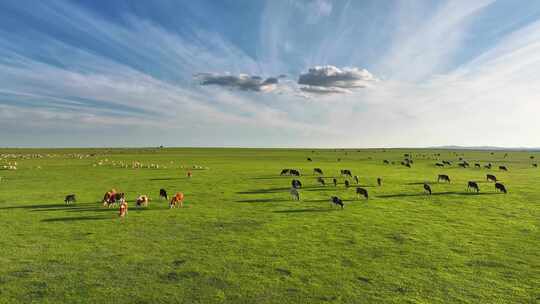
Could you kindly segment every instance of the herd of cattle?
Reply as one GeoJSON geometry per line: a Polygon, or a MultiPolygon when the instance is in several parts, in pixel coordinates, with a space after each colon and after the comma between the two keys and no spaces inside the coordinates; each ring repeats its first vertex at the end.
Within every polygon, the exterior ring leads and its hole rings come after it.
{"type": "MultiPolygon", "coordinates": [[[[300,179],[292,179],[291,184],[290,194],[293,200],[300,201],[300,194],[299,189],[303,188],[300,179]]],[[[346,188],[351,187],[351,183],[348,178],[353,179],[358,186],[359,182],[359,177],[352,174],[351,170],[347,169],[340,169],[340,176],[345,178],[343,182],[346,188]]],[[[508,192],[504,184],[497,180],[496,176],[492,174],[486,174],[486,181],[494,183],[495,190],[505,194],[508,192]]],[[[319,175],[316,180],[320,185],[325,186],[326,182],[323,177],[324,173],[321,168],[313,168],[313,175],[319,175]]],[[[280,175],[284,176],[288,175],[297,177],[301,176],[300,171],[296,169],[282,169],[280,175]]],[[[367,200],[369,197],[368,190],[361,187],[356,187],[355,192],[358,198],[363,197],[367,200]]],[[[476,181],[467,181],[467,191],[480,192],[480,187],[476,181]]],[[[330,197],[330,204],[344,207],[343,200],[337,196],[334,195],[330,197]]],[[[451,180],[449,176],[445,174],[439,174],[437,178],[438,183],[442,182],[451,183],[451,180]]],[[[424,191],[428,196],[433,194],[430,183],[424,182],[423,184],[424,191]]],[[[408,157],[400,164],[410,168],[414,161],[408,157]]],[[[437,167],[451,166],[453,164],[448,161],[442,161],[442,163],[435,163],[437,167]]],[[[463,168],[471,166],[466,161],[459,159],[462,161],[458,165],[463,168]]],[[[378,176],[376,180],[378,187],[382,186],[382,178],[378,176]]],[[[335,178],[332,178],[333,186],[337,187],[339,181],[335,178]]],[[[504,171],[508,171],[507,166],[499,166],[499,170],[504,171]]],[[[486,168],[492,169],[492,164],[490,163],[483,167],[486,168]]],[[[389,160],[384,160],[383,164],[391,164],[389,160]]],[[[481,168],[480,164],[476,163],[474,167],[481,168]]],[[[312,161],[312,159],[308,157],[308,161],[312,161]]],[[[532,167],[536,167],[535,163],[532,167]]]]}
{"type": "MultiPolygon", "coordinates": [[[[116,191],[115,189],[111,189],[104,194],[102,201],[103,207],[119,207],[119,216],[124,217],[127,213],[128,209],[128,205],[125,193],[116,191]]],[[[166,190],[162,188],[159,191],[159,197],[164,200],[169,201],[169,208],[183,207],[184,198],[184,194],[182,192],[178,192],[172,197],[170,201],[166,190]]],[[[135,202],[136,207],[147,207],[149,203],[150,199],[148,195],[138,195],[135,202]]],[[[76,202],[76,194],[70,194],[65,196],[64,202],[68,205],[76,202]]]]}

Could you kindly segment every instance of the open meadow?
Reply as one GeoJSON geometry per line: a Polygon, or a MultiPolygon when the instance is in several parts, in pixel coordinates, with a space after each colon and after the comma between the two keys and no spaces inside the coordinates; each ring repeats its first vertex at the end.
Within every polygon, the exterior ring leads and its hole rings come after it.
{"type": "Polygon", "coordinates": [[[538,303],[540,299],[540,169],[531,166],[540,160],[539,152],[471,151],[408,149],[325,150],[297,149],[142,148],[135,149],[0,149],[0,303],[384,303],[538,303]],[[105,208],[101,201],[105,192],[113,188],[126,193],[129,206],[128,216],[120,220],[117,207],[105,208]],[[159,198],[159,188],[165,188],[170,196],[179,191],[185,194],[184,208],[169,209],[167,201],[159,198]],[[292,178],[301,180],[300,201],[293,201],[289,192],[292,178]],[[506,186],[507,194],[496,191],[493,182],[486,181],[486,174],[493,174],[506,186]],[[140,193],[151,197],[148,207],[137,208],[134,201],[140,193]],[[344,186],[345,177],[340,175],[342,168],[359,177],[359,185],[351,177],[349,189],[344,186]],[[300,170],[300,178],[279,174],[285,167],[300,170]],[[326,186],[318,184],[313,168],[321,168],[326,186]],[[357,197],[355,190],[358,185],[369,192],[369,199],[357,197]],[[345,204],[343,209],[330,203],[330,196],[339,196],[345,204]],[[467,181],[477,181],[480,192],[467,191],[467,181]],[[76,203],[65,205],[64,196],[76,193],[76,203]],[[436,182],[439,174],[449,175],[451,183],[436,182]],[[432,188],[432,196],[425,193],[423,186],[426,181],[432,188]],[[471,167],[459,168],[459,157],[468,162],[471,167]],[[409,168],[400,163],[406,158],[413,159],[409,168]],[[451,161],[452,165],[435,166],[443,160],[451,161]],[[382,186],[377,186],[377,177],[382,178],[382,186]],[[500,165],[506,166],[508,171],[499,170],[500,165]]]}

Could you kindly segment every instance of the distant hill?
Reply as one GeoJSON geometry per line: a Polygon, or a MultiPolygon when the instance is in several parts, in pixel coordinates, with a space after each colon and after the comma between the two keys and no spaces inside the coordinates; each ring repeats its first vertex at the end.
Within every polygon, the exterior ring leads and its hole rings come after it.
{"type": "Polygon", "coordinates": [[[529,147],[507,147],[485,146],[462,146],[450,145],[448,146],[441,146],[431,147],[429,148],[435,149],[439,149],[460,150],[480,150],[501,151],[523,151],[540,152],[540,147],[535,148],[529,147]]]}

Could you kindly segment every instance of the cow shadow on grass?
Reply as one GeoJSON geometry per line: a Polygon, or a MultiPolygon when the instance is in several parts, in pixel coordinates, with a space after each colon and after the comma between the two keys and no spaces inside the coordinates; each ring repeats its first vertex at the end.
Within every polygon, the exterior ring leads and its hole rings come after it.
{"type": "Polygon", "coordinates": [[[42,222],[65,222],[82,221],[86,221],[105,220],[109,220],[114,218],[110,216],[106,216],[102,215],[104,216],[87,216],[69,217],[65,217],[51,218],[43,219],[42,222]]]}
{"type": "Polygon", "coordinates": [[[277,202],[284,202],[291,201],[291,199],[279,198],[262,198],[260,199],[247,199],[237,200],[234,202],[243,203],[258,203],[277,202]]]}
{"type": "Polygon", "coordinates": [[[298,209],[282,210],[278,210],[272,212],[274,213],[306,213],[323,212],[327,212],[340,211],[343,209],[339,208],[306,208],[302,209],[298,209]]]}
{"type": "Polygon", "coordinates": [[[92,203],[84,203],[70,204],[70,205],[58,203],[59,204],[40,204],[28,205],[12,206],[0,207],[0,210],[15,209],[37,209],[45,211],[50,210],[50,211],[59,210],[64,210],[67,208],[72,208],[77,206],[92,205],[94,204],[92,203]]]}
{"type": "MultiPolygon", "coordinates": [[[[430,196],[452,195],[470,196],[487,195],[495,195],[500,194],[502,193],[496,192],[482,192],[476,193],[478,192],[433,192],[430,196]]],[[[429,195],[425,193],[398,193],[400,194],[378,195],[377,196],[377,197],[382,198],[387,198],[408,197],[420,197],[424,196],[429,197],[430,195],[429,195]]]]}

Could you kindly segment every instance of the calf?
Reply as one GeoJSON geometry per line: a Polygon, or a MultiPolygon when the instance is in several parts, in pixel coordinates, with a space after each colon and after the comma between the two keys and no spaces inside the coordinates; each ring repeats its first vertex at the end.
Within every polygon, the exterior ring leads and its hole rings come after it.
{"type": "Polygon", "coordinates": [[[124,217],[127,215],[128,209],[128,203],[124,200],[120,203],[119,212],[119,217],[123,218],[124,217]]]}
{"type": "Polygon", "coordinates": [[[479,192],[479,188],[478,184],[474,181],[469,181],[468,184],[467,189],[468,191],[472,189],[473,191],[474,189],[477,193],[479,192]]]}
{"type": "Polygon", "coordinates": [[[147,195],[141,195],[137,197],[136,202],[136,207],[140,207],[142,206],[147,207],[148,205],[149,199],[147,195]]]}
{"type": "Polygon", "coordinates": [[[425,192],[430,195],[432,194],[432,191],[430,185],[426,183],[424,183],[423,186],[425,192]]]}
{"type": "Polygon", "coordinates": [[[295,200],[299,201],[300,199],[299,193],[296,188],[291,188],[290,190],[290,194],[293,200],[295,200]]]}
{"type": "Polygon", "coordinates": [[[173,198],[171,200],[169,204],[169,208],[183,207],[184,194],[181,192],[177,192],[173,198]]]}
{"type": "Polygon", "coordinates": [[[338,197],[336,196],[332,196],[330,200],[331,204],[336,205],[337,205],[341,206],[342,210],[344,208],[344,204],[342,200],[338,197]]]}
{"type": "Polygon", "coordinates": [[[439,174],[438,177],[437,182],[440,182],[441,181],[450,183],[451,182],[449,176],[444,174],[439,174]]]}
{"type": "Polygon", "coordinates": [[[76,196],[75,194],[65,195],[65,201],[64,199],[65,204],[69,204],[77,202],[76,201],[76,196]]]}
{"type": "Polygon", "coordinates": [[[166,190],[162,188],[162,189],[159,190],[159,195],[160,199],[161,199],[165,198],[163,199],[168,200],[168,196],[166,190]]]}
{"type": "Polygon", "coordinates": [[[357,187],[356,189],[356,193],[359,198],[361,195],[365,197],[365,199],[368,199],[368,192],[367,190],[363,188],[357,187]]]}
{"type": "Polygon", "coordinates": [[[504,193],[505,195],[507,192],[507,191],[505,187],[502,183],[496,182],[495,185],[495,189],[499,191],[504,193]]]}
{"type": "Polygon", "coordinates": [[[496,176],[491,174],[486,174],[486,179],[487,181],[491,181],[496,182],[497,180],[496,176]]]}

